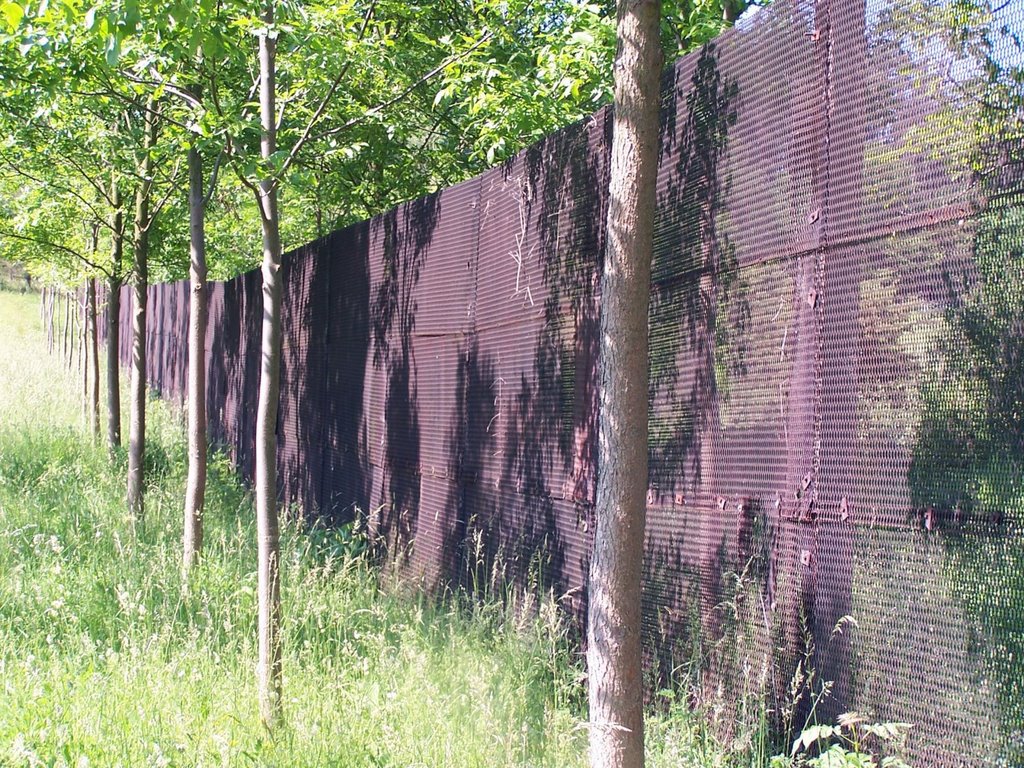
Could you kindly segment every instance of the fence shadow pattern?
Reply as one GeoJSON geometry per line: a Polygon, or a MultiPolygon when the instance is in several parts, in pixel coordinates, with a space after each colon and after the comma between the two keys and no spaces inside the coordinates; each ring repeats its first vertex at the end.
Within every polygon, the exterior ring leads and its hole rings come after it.
{"type": "MultiPolygon", "coordinates": [[[[650,461],[643,620],[652,690],[682,677],[722,730],[740,739],[765,710],[778,724],[800,729],[821,683],[832,689],[814,711],[823,719],[854,708],[880,720],[912,722],[908,745],[916,766],[1020,765],[1024,758],[1024,260],[1024,122],[1020,89],[1024,11],[1019,3],[979,4],[953,27],[941,4],[920,0],[777,0],[665,72],[651,312],[650,461]],[[815,671],[810,683],[797,672],[801,658],[815,671]]],[[[594,514],[600,286],[611,113],[603,110],[476,178],[287,253],[278,459],[283,502],[335,524],[363,516],[381,542],[381,554],[425,586],[549,588],[575,616],[582,616],[594,514]]],[[[207,359],[211,437],[230,453],[243,477],[252,477],[261,300],[258,270],[212,287],[207,359]]],[[[148,350],[151,385],[166,397],[185,398],[188,288],[180,283],[153,286],[148,350]]],[[[124,293],[122,327],[129,334],[130,296],[124,293]]]]}

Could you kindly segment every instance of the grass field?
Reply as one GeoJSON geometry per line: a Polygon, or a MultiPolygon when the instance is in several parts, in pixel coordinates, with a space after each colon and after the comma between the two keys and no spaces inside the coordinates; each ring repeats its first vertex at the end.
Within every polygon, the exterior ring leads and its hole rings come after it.
{"type": "MultiPolygon", "coordinates": [[[[183,592],[179,574],[181,510],[185,470],[184,431],[179,416],[161,402],[150,402],[147,514],[144,525],[134,527],[124,511],[124,457],[111,461],[83,430],[78,375],[47,355],[37,316],[37,297],[0,293],[0,658],[0,766],[559,766],[585,765],[584,692],[581,661],[556,610],[541,601],[536,611],[516,611],[501,603],[441,602],[381,589],[378,579],[360,559],[346,555],[343,537],[325,531],[310,537],[286,526],[283,543],[285,726],[271,738],[261,728],[255,702],[255,529],[250,500],[223,460],[213,460],[207,503],[205,552],[190,589],[183,592]]],[[[648,765],[736,765],[739,759],[719,749],[683,708],[650,719],[648,765]]]]}

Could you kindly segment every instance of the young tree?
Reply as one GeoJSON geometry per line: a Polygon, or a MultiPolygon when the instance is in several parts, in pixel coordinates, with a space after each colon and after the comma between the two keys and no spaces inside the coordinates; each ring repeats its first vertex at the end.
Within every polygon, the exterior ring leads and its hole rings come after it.
{"type": "Polygon", "coordinates": [[[153,208],[151,197],[153,188],[153,152],[157,141],[159,117],[155,99],[149,98],[142,112],[142,140],[139,159],[133,231],[133,278],[132,351],[131,358],[129,446],[127,485],[127,504],[135,522],[141,522],[144,515],[144,464],[146,417],[146,341],[148,300],[150,235],[156,212],[153,208]]]}
{"type": "Polygon", "coordinates": [[[106,308],[106,370],[107,392],[107,424],[108,446],[112,456],[121,445],[120,362],[120,288],[124,281],[123,253],[124,241],[123,207],[116,173],[112,173],[109,187],[110,217],[110,266],[107,275],[106,308]]]}
{"type": "Polygon", "coordinates": [[[87,280],[86,287],[86,335],[88,366],[87,377],[90,383],[88,395],[90,402],[89,407],[91,431],[96,442],[100,440],[100,401],[98,345],[96,278],[90,276],[87,280]]]}
{"type": "Polygon", "coordinates": [[[199,147],[194,145],[188,151],[190,252],[190,278],[191,282],[188,349],[189,362],[188,385],[188,450],[189,462],[184,511],[182,569],[185,574],[198,559],[202,550],[203,534],[203,513],[207,473],[207,437],[205,342],[208,316],[207,267],[205,236],[205,211],[207,198],[204,193],[203,162],[199,147]]]}
{"type": "MultiPolygon", "coordinates": [[[[261,329],[261,364],[256,429],[256,485],[258,544],[258,692],[261,715],[266,726],[272,729],[279,719],[281,707],[281,682],[279,528],[277,508],[276,429],[280,380],[282,279],[281,272],[282,253],[276,179],[268,175],[261,180],[257,197],[263,237],[263,317],[261,329]]],[[[269,164],[277,151],[276,64],[277,32],[274,28],[274,0],[268,0],[263,17],[267,28],[259,37],[261,136],[261,157],[269,164]]]]}
{"type": "Polygon", "coordinates": [[[618,47],[614,71],[614,107],[607,240],[602,280],[600,421],[598,457],[599,471],[596,506],[597,524],[589,578],[588,640],[590,759],[593,768],[636,768],[644,763],[643,704],[641,658],[641,589],[648,469],[648,314],[658,149],[660,78],[663,57],[659,35],[661,0],[619,0],[617,16],[618,47]]]}

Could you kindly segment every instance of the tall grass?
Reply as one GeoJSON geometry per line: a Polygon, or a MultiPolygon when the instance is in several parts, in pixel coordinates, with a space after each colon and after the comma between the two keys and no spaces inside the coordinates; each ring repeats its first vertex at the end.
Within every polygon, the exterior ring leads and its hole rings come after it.
{"type": "MultiPolygon", "coordinates": [[[[312,537],[286,525],[282,547],[285,726],[272,737],[262,730],[255,703],[256,550],[251,500],[221,458],[211,462],[204,554],[187,591],[180,584],[180,523],[185,466],[181,418],[160,402],[150,403],[147,516],[139,526],[126,517],[124,457],[109,461],[104,446],[93,444],[82,425],[78,378],[45,353],[32,298],[0,292],[0,631],[0,765],[21,766],[583,766],[586,758],[581,658],[568,641],[564,621],[550,601],[528,614],[501,604],[433,600],[384,589],[362,560],[347,553],[344,537],[324,530],[312,537]]],[[[651,719],[650,765],[724,765],[729,758],[681,709],[651,719]]]]}

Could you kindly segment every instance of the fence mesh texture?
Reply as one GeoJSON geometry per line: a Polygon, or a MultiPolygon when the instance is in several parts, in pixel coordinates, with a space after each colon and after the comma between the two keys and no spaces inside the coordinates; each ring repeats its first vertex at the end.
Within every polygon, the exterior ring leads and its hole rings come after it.
{"type": "MultiPolygon", "coordinates": [[[[831,690],[813,710],[820,721],[854,709],[877,720],[910,722],[909,754],[917,766],[1024,765],[1024,84],[1024,4],[911,0],[777,0],[665,72],[651,302],[650,461],[643,621],[652,689],[684,679],[724,733],[741,739],[764,713],[799,730],[821,686],[831,690]]],[[[282,500],[336,523],[364,515],[389,555],[412,579],[477,588],[509,581],[550,590],[579,616],[594,522],[600,287],[611,114],[603,110],[476,178],[287,253],[278,458],[282,500]]],[[[210,285],[210,322],[206,346],[211,436],[230,452],[242,476],[252,476],[261,312],[260,273],[210,285]]],[[[166,396],[185,397],[188,285],[152,285],[147,343],[151,385],[166,396]]],[[[131,299],[122,296],[122,353],[127,361],[131,299]]]]}

